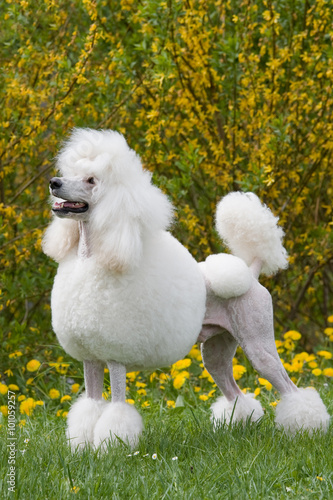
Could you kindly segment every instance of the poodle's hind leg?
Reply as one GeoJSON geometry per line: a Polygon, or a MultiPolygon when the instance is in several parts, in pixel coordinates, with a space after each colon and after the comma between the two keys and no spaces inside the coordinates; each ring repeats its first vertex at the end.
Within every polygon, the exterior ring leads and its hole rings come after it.
{"type": "Polygon", "coordinates": [[[95,446],[100,446],[105,450],[109,442],[116,445],[120,441],[127,443],[132,447],[136,446],[143,428],[143,423],[142,418],[133,405],[126,403],[126,367],[123,365],[114,361],[107,362],[110,374],[111,392],[112,401],[104,409],[95,427],[94,434],[94,442],[95,446]]]}
{"type": "Polygon", "coordinates": [[[224,422],[228,423],[241,421],[245,423],[249,419],[253,421],[260,419],[263,415],[263,411],[259,402],[255,400],[252,394],[243,394],[236,383],[233,374],[233,359],[237,346],[237,341],[225,330],[220,330],[219,334],[213,336],[202,344],[202,354],[204,365],[224,395],[218,399],[211,407],[212,413],[212,420],[215,428],[220,422],[224,422]]]}
{"type": "Polygon", "coordinates": [[[298,389],[290,379],[279,357],[275,343],[273,321],[273,311],[271,297],[267,290],[256,282],[256,284],[249,293],[242,297],[233,305],[234,315],[232,321],[234,329],[233,333],[237,339],[251,363],[261,376],[269,381],[281,394],[281,401],[276,408],[276,423],[288,433],[293,434],[299,430],[306,429],[310,432],[317,429],[327,430],[329,423],[329,415],[319,395],[315,389],[298,389]]]}
{"type": "Polygon", "coordinates": [[[81,449],[88,444],[93,444],[94,436],[94,430],[96,423],[101,415],[106,403],[102,398],[104,371],[104,364],[99,361],[87,361],[84,361],[84,374],[86,391],[72,406],[67,417],[67,428],[66,435],[73,451],[76,449],[81,449]]]}

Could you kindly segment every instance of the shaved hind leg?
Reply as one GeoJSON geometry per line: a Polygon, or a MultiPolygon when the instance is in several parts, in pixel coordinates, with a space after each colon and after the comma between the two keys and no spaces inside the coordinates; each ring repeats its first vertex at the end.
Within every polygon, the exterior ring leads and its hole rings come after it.
{"type": "Polygon", "coordinates": [[[251,395],[244,395],[237,385],[233,375],[233,366],[232,362],[237,346],[237,341],[225,330],[220,330],[220,333],[209,338],[202,346],[202,353],[204,365],[224,395],[217,400],[211,407],[213,415],[212,418],[215,426],[220,422],[241,421],[245,421],[249,418],[252,420],[257,420],[263,415],[263,411],[259,402],[254,399],[251,395]]]}

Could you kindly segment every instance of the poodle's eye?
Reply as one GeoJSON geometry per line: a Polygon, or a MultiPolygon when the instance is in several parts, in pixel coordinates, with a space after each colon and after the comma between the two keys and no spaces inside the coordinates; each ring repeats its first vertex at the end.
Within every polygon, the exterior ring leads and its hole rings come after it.
{"type": "Polygon", "coordinates": [[[89,177],[87,180],[88,183],[91,184],[95,184],[95,180],[94,177],[89,177]]]}

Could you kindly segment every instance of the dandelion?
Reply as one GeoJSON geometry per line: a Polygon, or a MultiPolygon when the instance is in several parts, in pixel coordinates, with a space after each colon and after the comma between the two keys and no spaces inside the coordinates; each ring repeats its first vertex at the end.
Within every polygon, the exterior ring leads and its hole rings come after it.
{"type": "Polygon", "coordinates": [[[299,340],[301,338],[301,334],[299,332],[292,330],[288,331],[283,335],[284,339],[299,340]]]}
{"type": "Polygon", "coordinates": [[[8,406],[4,405],[2,405],[1,407],[0,405],[0,410],[3,416],[6,417],[8,416],[8,406]]]}
{"type": "Polygon", "coordinates": [[[21,402],[20,407],[20,412],[21,414],[25,414],[29,416],[31,416],[33,411],[36,406],[36,401],[32,398],[31,397],[21,402]]]}
{"type": "Polygon", "coordinates": [[[327,368],[323,370],[323,372],[324,376],[331,377],[333,377],[333,368],[327,368]]]}
{"type": "Polygon", "coordinates": [[[135,404],[135,401],[132,399],[126,399],[126,403],[133,405],[135,404]]]}
{"type": "Polygon", "coordinates": [[[318,363],[314,361],[312,361],[308,363],[309,367],[312,368],[316,368],[318,367],[318,363]]]}
{"type": "Polygon", "coordinates": [[[328,322],[333,323],[333,315],[330,315],[328,318],[328,322]]]}
{"type": "Polygon", "coordinates": [[[257,396],[260,394],[261,390],[260,388],[256,388],[254,391],[254,395],[257,396]]]}
{"type": "Polygon", "coordinates": [[[235,380],[239,380],[246,372],[246,367],[243,366],[239,364],[235,364],[234,366],[233,364],[233,375],[235,380]]]}
{"type": "Polygon", "coordinates": [[[175,408],[175,401],[171,400],[169,400],[165,403],[167,403],[167,407],[170,408],[175,408]]]}
{"type": "Polygon", "coordinates": [[[31,385],[33,383],[34,379],[35,378],[30,377],[32,378],[30,378],[26,381],[26,385],[31,385]]]}
{"type": "Polygon", "coordinates": [[[29,372],[34,372],[38,370],[41,365],[41,364],[38,360],[34,359],[32,360],[31,360],[27,363],[26,368],[29,372]]]}
{"type": "Polygon", "coordinates": [[[318,368],[316,368],[312,370],[312,374],[316,376],[316,377],[321,375],[322,374],[322,370],[318,368]]]}
{"type": "Polygon", "coordinates": [[[191,359],[187,358],[178,361],[172,365],[172,370],[175,371],[179,371],[183,370],[187,368],[191,365],[192,362],[191,359]]]}
{"type": "Polygon", "coordinates": [[[80,384],[76,383],[74,383],[73,385],[72,383],[71,390],[75,395],[79,390],[80,388],[80,384]]]}
{"type": "Polygon", "coordinates": [[[320,350],[322,351],[318,351],[317,354],[318,355],[326,359],[331,359],[332,357],[332,353],[324,350],[320,350]]]}
{"type": "Polygon", "coordinates": [[[21,428],[25,426],[26,422],[26,421],[27,420],[23,419],[19,421],[19,427],[21,428]]]}
{"type": "Polygon", "coordinates": [[[19,389],[19,387],[18,386],[14,384],[10,384],[8,387],[8,389],[10,389],[12,391],[18,391],[19,389]]]}
{"type": "Polygon", "coordinates": [[[204,369],[199,377],[200,378],[206,378],[210,383],[214,384],[214,381],[212,377],[206,369],[204,369]]]}
{"type": "Polygon", "coordinates": [[[8,390],[8,389],[7,385],[6,385],[2,383],[0,383],[0,394],[3,395],[7,394],[8,390]]]}
{"type": "Polygon", "coordinates": [[[23,355],[24,354],[20,351],[16,351],[14,352],[10,354],[9,353],[9,358],[11,359],[19,357],[23,355]]]}
{"type": "Polygon", "coordinates": [[[147,401],[146,401],[141,405],[144,409],[146,407],[150,407],[150,403],[147,401]]]}
{"type": "Polygon", "coordinates": [[[201,352],[199,348],[195,346],[194,345],[189,353],[189,357],[198,361],[202,361],[202,359],[201,352]]]}
{"type": "Polygon", "coordinates": [[[187,378],[188,380],[189,376],[189,372],[185,371],[182,371],[174,378],[173,385],[175,389],[180,389],[184,384],[187,378]]]}
{"type": "Polygon", "coordinates": [[[70,401],[72,399],[70,395],[65,395],[61,398],[60,403],[62,403],[68,401],[70,401]]]}
{"type": "Polygon", "coordinates": [[[50,389],[48,394],[51,399],[56,399],[60,397],[60,394],[59,390],[53,388],[51,389],[50,389]]]}
{"type": "Polygon", "coordinates": [[[19,396],[18,397],[18,401],[20,402],[26,399],[26,396],[25,395],[21,395],[19,396]]]}
{"type": "Polygon", "coordinates": [[[260,384],[263,385],[269,392],[272,388],[272,384],[267,380],[263,378],[258,377],[260,378],[258,378],[260,384]]]}
{"type": "Polygon", "coordinates": [[[199,395],[199,399],[203,401],[207,401],[209,398],[208,396],[203,394],[204,395],[199,395]]]}

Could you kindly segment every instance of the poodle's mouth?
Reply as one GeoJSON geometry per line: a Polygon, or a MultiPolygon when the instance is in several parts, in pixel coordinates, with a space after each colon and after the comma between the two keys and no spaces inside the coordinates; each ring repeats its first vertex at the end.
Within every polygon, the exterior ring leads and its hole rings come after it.
{"type": "Polygon", "coordinates": [[[55,202],[55,203],[52,208],[52,211],[57,214],[78,213],[83,213],[87,211],[89,207],[90,206],[86,203],[82,202],[77,202],[66,201],[62,202],[55,202]]]}

